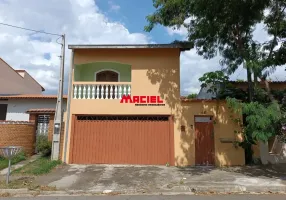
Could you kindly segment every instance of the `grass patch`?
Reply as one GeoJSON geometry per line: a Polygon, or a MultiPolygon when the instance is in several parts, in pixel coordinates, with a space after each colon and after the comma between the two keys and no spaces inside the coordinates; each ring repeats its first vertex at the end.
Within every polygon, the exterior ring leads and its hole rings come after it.
{"type": "Polygon", "coordinates": [[[33,175],[40,175],[49,173],[50,171],[58,165],[61,164],[61,161],[57,160],[58,161],[53,161],[48,157],[41,157],[36,160],[24,166],[13,171],[12,174],[16,174],[33,175]]]}
{"type": "MultiPolygon", "coordinates": [[[[55,191],[57,190],[56,187],[52,186],[43,186],[35,184],[34,181],[35,178],[33,177],[23,177],[13,180],[11,180],[7,186],[6,181],[0,181],[0,189],[18,189],[27,188],[28,190],[39,191],[55,191]]],[[[1,193],[0,196],[1,198],[1,193]]]]}
{"type": "MultiPolygon", "coordinates": [[[[27,157],[26,156],[24,152],[22,152],[20,153],[14,157],[11,161],[11,165],[13,165],[22,161],[26,160],[27,157]]],[[[0,156],[0,170],[4,169],[8,167],[8,161],[9,163],[8,159],[6,159],[0,156]]]]}
{"type": "Polygon", "coordinates": [[[15,189],[28,188],[32,187],[34,178],[28,177],[24,177],[16,180],[10,180],[9,185],[6,185],[6,181],[0,181],[0,188],[3,189],[15,189]]]}

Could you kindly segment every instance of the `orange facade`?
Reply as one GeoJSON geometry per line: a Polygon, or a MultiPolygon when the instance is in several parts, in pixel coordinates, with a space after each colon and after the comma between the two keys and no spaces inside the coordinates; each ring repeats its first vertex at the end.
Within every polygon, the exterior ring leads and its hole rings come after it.
{"type": "MultiPolygon", "coordinates": [[[[218,125],[214,125],[215,136],[213,142],[214,165],[244,165],[244,154],[242,149],[238,149],[232,144],[224,144],[219,140],[219,136],[234,139],[233,133],[235,126],[232,121],[226,120],[228,113],[225,104],[219,105],[219,115],[211,102],[209,106],[207,102],[188,102],[182,103],[180,96],[180,49],[176,48],[116,49],[100,49],[74,49],[74,60],[72,64],[72,79],[70,87],[70,107],[66,117],[69,121],[65,134],[66,150],[66,163],[86,163],[157,164],[169,164],[179,166],[185,166],[196,165],[195,158],[196,152],[203,148],[208,148],[206,144],[195,148],[195,136],[193,131],[195,128],[194,115],[204,115],[200,110],[206,106],[207,114],[219,118],[218,125]],[[122,94],[139,97],[140,103],[140,96],[160,96],[159,103],[165,105],[157,106],[146,105],[137,107],[134,103],[120,103],[122,94]],[[120,120],[103,121],[99,117],[120,116],[139,117],[147,116],[152,117],[166,116],[169,120],[164,122],[140,120],[135,122],[120,120]],[[106,73],[101,80],[109,80],[108,76],[116,81],[100,82],[96,81],[98,72],[96,70],[104,71],[100,66],[106,66],[106,71],[112,71],[118,73],[118,79],[111,73],[106,73]],[[91,117],[85,122],[80,122],[76,120],[78,116],[91,117]],[[93,70],[91,75],[84,71],[85,67],[93,70]],[[115,63],[119,63],[120,67],[115,69],[115,63]],[[86,160],[81,156],[88,154],[86,160]],[[81,67],[81,72],[76,68],[81,67]],[[135,154],[128,152],[132,150],[135,154]]],[[[203,131],[202,134],[208,134],[203,131]]]]}

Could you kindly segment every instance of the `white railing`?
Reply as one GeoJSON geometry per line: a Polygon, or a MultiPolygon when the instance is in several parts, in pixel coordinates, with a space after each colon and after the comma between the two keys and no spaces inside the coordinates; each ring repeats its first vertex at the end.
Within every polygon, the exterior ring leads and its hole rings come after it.
{"type": "Polygon", "coordinates": [[[82,82],[77,82],[73,84],[73,99],[121,99],[123,95],[131,95],[131,84],[129,83],[118,82],[114,83],[106,82],[108,83],[98,82],[90,82],[86,83],[82,82]]]}

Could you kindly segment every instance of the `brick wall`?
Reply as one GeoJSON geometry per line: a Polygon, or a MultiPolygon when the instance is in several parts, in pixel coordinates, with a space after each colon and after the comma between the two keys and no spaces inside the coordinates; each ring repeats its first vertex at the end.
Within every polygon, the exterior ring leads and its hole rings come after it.
{"type": "Polygon", "coordinates": [[[4,121],[0,122],[0,147],[9,146],[22,146],[25,152],[29,155],[33,155],[34,153],[35,134],[34,129],[35,131],[35,124],[32,122],[19,122],[7,121],[4,121]]]}
{"type": "Polygon", "coordinates": [[[55,115],[54,114],[50,114],[50,117],[48,131],[48,140],[51,141],[52,141],[53,137],[53,133],[54,123],[54,119],[55,115]]]}

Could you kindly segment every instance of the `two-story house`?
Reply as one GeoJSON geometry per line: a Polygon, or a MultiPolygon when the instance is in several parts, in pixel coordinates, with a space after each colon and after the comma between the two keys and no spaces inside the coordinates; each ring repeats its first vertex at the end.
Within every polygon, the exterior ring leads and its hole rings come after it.
{"type": "Polygon", "coordinates": [[[180,98],[180,52],[191,49],[179,44],[167,44],[161,45],[154,44],[150,45],[68,45],[72,52],[70,74],[66,125],[64,137],[64,147],[62,160],[67,163],[84,164],[126,164],[173,165],[244,165],[244,150],[232,144],[238,138],[234,133],[235,125],[231,120],[227,120],[228,115],[227,108],[224,102],[188,100],[180,98]]]}

